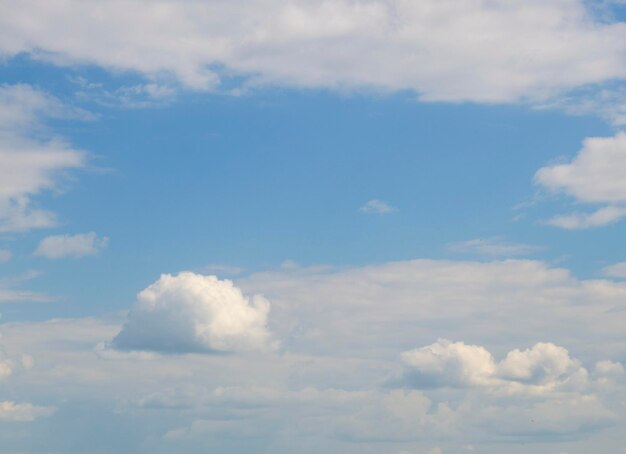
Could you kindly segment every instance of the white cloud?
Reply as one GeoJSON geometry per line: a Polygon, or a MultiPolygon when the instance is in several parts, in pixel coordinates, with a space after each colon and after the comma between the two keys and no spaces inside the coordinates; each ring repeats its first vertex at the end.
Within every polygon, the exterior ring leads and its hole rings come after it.
{"type": "Polygon", "coordinates": [[[81,113],[63,106],[58,100],[27,85],[2,85],[0,89],[0,232],[19,231],[52,226],[57,222],[54,213],[38,208],[33,204],[32,198],[43,191],[59,190],[59,181],[65,171],[81,167],[85,164],[85,154],[74,149],[58,137],[52,137],[45,140],[41,136],[49,136],[42,122],[44,116],[77,116],[81,113]]]}
{"type": "Polygon", "coordinates": [[[51,259],[58,259],[68,257],[72,257],[77,258],[92,255],[96,255],[106,247],[108,243],[108,237],[99,238],[93,231],[88,233],[69,235],[60,235],[48,236],[41,241],[34,253],[35,256],[42,256],[51,259]]]}
{"type": "Polygon", "coordinates": [[[19,288],[22,283],[30,280],[38,276],[38,272],[30,272],[19,276],[7,277],[0,279],[0,303],[8,302],[11,303],[24,301],[33,302],[49,302],[55,300],[51,296],[44,294],[21,289],[19,288]]]}
{"type": "Polygon", "coordinates": [[[492,257],[501,257],[522,256],[531,254],[541,249],[536,246],[525,244],[508,242],[500,237],[493,237],[489,238],[480,238],[454,243],[447,245],[447,249],[452,252],[476,254],[492,257]]]}
{"type": "Polygon", "coordinates": [[[43,417],[48,417],[54,414],[56,410],[54,407],[36,406],[29,403],[16,403],[9,401],[0,402],[0,420],[11,421],[30,422],[43,417]]]}
{"type": "Polygon", "coordinates": [[[510,351],[502,361],[496,362],[491,354],[484,347],[441,339],[435,343],[425,347],[403,353],[402,359],[407,368],[404,378],[408,384],[419,387],[440,386],[469,387],[488,387],[501,393],[516,394],[521,392],[540,394],[570,387],[576,389],[583,388],[588,385],[588,373],[578,360],[570,358],[568,351],[562,347],[549,343],[537,343],[532,348],[521,351],[517,349],[510,351]]]}
{"type": "Polygon", "coordinates": [[[311,87],[350,88],[374,87],[385,90],[412,90],[425,100],[500,102],[544,99],[578,87],[626,78],[626,26],[593,15],[582,0],[526,1],[499,1],[471,0],[460,3],[452,0],[393,1],[371,0],[360,2],[341,1],[265,0],[221,2],[112,1],[94,8],[88,2],[55,0],[42,4],[32,1],[6,4],[0,23],[0,53],[8,57],[24,52],[63,65],[93,63],[107,68],[138,71],[153,79],[172,74],[185,85],[197,89],[210,89],[220,82],[218,73],[251,76],[250,84],[282,84],[311,87]],[[211,69],[223,65],[224,71],[211,69]]]}
{"type": "MultiPolygon", "coordinates": [[[[603,452],[617,452],[610,440],[623,438],[626,389],[623,362],[626,285],[618,281],[578,279],[566,270],[530,260],[508,260],[489,263],[419,260],[353,268],[303,267],[254,274],[236,282],[248,295],[263,293],[273,302],[268,324],[284,348],[265,354],[215,354],[195,355],[155,354],[99,349],[94,354],[94,345],[119,333],[123,317],[2,324],[3,340],[17,366],[21,351],[34,355],[37,365],[2,382],[3,391],[32,402],[43,398],[68,412],[73,402],[114,407],[105,417],[129,425],[128,430],[144,430],[147,451],[158,452],[165,434],[171,450],[179,452],[247,452],[270,445],[272,452],[320,452],[357,454],[376,443],[378,451],[422,453],[437,445],[447,452],[471,444],[484,453],[514,452],[527,447],[540,454],[554,454],[554,441],[569,440],[565,448],[585,452],[588,446],[601,446],[603,452]],[[390,379],[411,368],[418,373],[409,384],[419,386],[419,370],[398,360],[401,353],[426,344],[436,353],[416,361],[430,373],[430,386],[419,389],[390,387],[390,379]],[[429,343],[441,337],[472,340],[464,343],[429,343]]],[[[170,289],[171,301],[190,292],[170,289]]],[[[162,336],[169,336],[170,324],[159,325],[162,336]]],[[[54,419],[62,430],[72,423],[54,419]]],[[[160,290],[155,306],[166,299],[160,290]]]]}
{"type": "Polygon", "coordinates": [[[535,182],[540,185],[554,192],[560,192],[572,197],[579,202],[585,203],[606,205],[591,213],[574,213],[556,216],[549,220],[547,224],[569,229],[577,229],[588,228],[606,225],[617,221],[626,215],[626,179],[622,178],[626,171],[626,133],[618,132],[615,136],[603,138],[587,138],[578,154],[571,162],[547,166],[538,170],[535,175],[535,182]]]}
{"type": "Polygon", "coordinates": [[[611,277],[622,278],[626,278],[626,262],[620,262],[606,267],[602,270],[605,275],[611,277]]]}
{"type": "Polygon", "coordinates": [[[187,272],[183,272],[175,276],[164,274],[160,279],[138,294],[138,300],[131,309],[127,321],[118,335],[113,339],[112,344],[115,348],[123,350],[147,350],[165,352],[227,352],[271,349],[273,345],[270,334],[266,325],[271,303],[261,296],[256,295],[249,299],[230,281],[218,279],[214,276],[205,276],[187,272]]]}
{"type": "Polygon", "coordinates": [[[359,208],[359,211],[365,214],[375,214],[382,215],[391,213],[397,211],[397,208],[390,205],[386,202],[381,200],[376,199],[372,199],[359,208]]]}
{"type": "Polygon", "coordinates": [[[557,215],[547,220],[546,224],[570,230],[583,229],[605,226],[616,222],[626,216],[626,207],[607,206],[599,209],[591,213],[573,213],[561,215],[557,215]]]}
{"type": "Polygon", "coordinates": [[[237,282],[247,292],[260,292],[272,300],[273,331],[292,348],[308,352],[347,352],[362,351],[371,354],[371,339],[377,338],[376,350],[390,352],[396,349],[407,349],[406,340],[413,339],[413,345],[429,343],[433,338],[455,338],[461,334],[470,340],[484,339],[489,347],[514,349],[519,341],[531,345],[537,342],[536,333],[549,333],[551,342],[576,346],[577,352],[598,348],[609,349],[616,356],[621,351],[612,340],[621,335],[626,314],[621,305],[626,297],[626,284],[607,280],[579,280],[565,269],[548,266],[544,262],[529,260],[510,260],[487,262],[431,260],[415,260],[352,268],[305,268],[258,273],[237,282]]]}

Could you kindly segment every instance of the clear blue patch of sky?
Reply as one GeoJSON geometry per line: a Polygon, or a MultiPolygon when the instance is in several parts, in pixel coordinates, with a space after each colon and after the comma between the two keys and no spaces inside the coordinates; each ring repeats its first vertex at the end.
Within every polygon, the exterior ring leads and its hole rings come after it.
{"type": "Polygon", "coordinates": [[[553,201],[529,207],[521,219],[513,223],[515,205],[533,198],[532,178],[537,169],[560,156],[574,156],[586,136],[611,136],[615,130],[598,118],[568,116],[556,111],[540,111],[518,106],[481,106],[473,104],[418,103],[410,92],[386,96],[364,92],[350,95],[318,90],[257,89],[242,97],[181,91],[172,103],[142,110],[107,107],[74,96],[78,86],[70,78],[80,75],[109,89],[143,82],[138,77],[85,67],[66,70],[20,57],[0,68],[0,81],[29,83],[99,115],[96,121],[54,120],[55,130],[92,155],[90,169],[75,173],[66,193],[38,197],[38,203],[59,213],[63,226],[10,237],[2,243],[17,252],[14,260],[1,266],[8,275],[36,268],[44,273],[27,284],[29,288],[60,296],[60,302],[45,305],[11,304],[1,307],[4,320],[102,314],[127,308],[137,292],[159,277],[159,273],[201,269],[210,264],[228,264],[252,271],[276,267],[287,258],[306,264],[358,265],[416,258],[476,258],[446,252],[446,243],[497,236],[546,248],[535,256],[560,263],[582,276],[592,276],[605,264],[626,259],[621,243],[624,228],[621,224],[588,231],[569,232],[541,225],[539,221],[569,207],[553,201]],[[42,237],[52,234],[89,232],[110,237],[110,245],[100,256],[53,262],[28,256],[42,237]],[[383,199],[399,210],[384,216],[360,214],[359,207],[371,199],[383,199]]]}

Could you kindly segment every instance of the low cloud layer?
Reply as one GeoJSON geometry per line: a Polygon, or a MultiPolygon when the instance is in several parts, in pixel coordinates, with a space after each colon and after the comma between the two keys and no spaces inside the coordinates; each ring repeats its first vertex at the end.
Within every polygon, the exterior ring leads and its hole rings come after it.
{"type": "Polygon", "coordinates": [[[273,345],[267,325],[267,319],[270,309],[270,302],[258,294],[248,299],[230,280],[220,280],[214,276],[205,276],[188,272],[183,272],[175,276],[167,274],[162,275],[160,279],[138,294],[137,301],[130,311],[127,321],[120,332],[112,341],[112,346],[121,350],[144,350],[169,353],[259,351],[271,349],[273,345]]]}

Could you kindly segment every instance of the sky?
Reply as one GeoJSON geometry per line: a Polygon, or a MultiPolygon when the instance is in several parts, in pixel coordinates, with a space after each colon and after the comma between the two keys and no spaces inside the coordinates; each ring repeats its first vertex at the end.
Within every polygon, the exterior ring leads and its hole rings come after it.
{"type": "Polygon", "coordinates": [[[547,454],[626,453],[626,45],[626,3],[620,0],[276,0],[0,1],[0,452],[13,454],[184,453],[499,454],[547,454]]]}

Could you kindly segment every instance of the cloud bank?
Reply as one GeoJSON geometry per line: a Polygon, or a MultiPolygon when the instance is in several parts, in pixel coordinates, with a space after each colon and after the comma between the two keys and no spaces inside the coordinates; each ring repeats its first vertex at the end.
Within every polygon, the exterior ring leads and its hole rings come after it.
{"type": "Polygon", "coordinates": [[[267,327],[267,319],[270,309],[270,302],[258,294],[248,299],[230,280],[220,280],[214,276],[205,276],[188,272],[183,272],[176,275],[163,274],[160,279],[138,294],[137,301],[130,311],[127,321],[120,332],[113,340],[111,346],[121,350],[144,350],[168,353],[262,351],[272,349],[274,345],[267,327]]]}
{"type": "Polygon", "coordinates": [[[373,87],[380,90],[410,90],[426,101],[516,102],[546,100],[573,89],[626,78],[626,25],[598,15],[581,0],[522,1],[450,0],[428,0],[417,2],[402,0],[332,1],[266,0],[219,2],[182,1],[109,1],[95,8],[90,2],[52,0],[42,4],[33,0],[6,4],[0,23],[0,54],[9,57],[22,53],[61,65],[94,64],[110,69],[135,71],[154,79],[172,76],[187,87],[202,90],[216,88],[220,80],[235,75],[246,75],[248,85],[271,84],[339,89],[373,87]]]}

